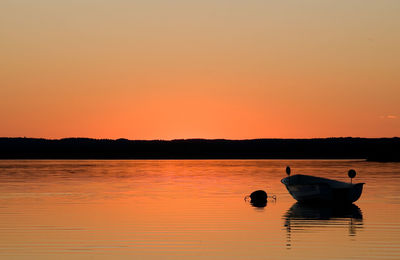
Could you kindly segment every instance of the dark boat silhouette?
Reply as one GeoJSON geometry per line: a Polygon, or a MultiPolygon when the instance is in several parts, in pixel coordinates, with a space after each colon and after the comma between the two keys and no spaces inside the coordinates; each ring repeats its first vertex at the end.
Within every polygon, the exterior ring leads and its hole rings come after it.
{"type": "MultiPolygon", "coordinates": [[[[298,174],[284,178],[281,180],[293,198],[299,202],[306,203],[324,203],[347,204],[353,203],[359,199],[362,193],[364,183],[359,183],[355,184],[338,181],[325,178],[299,174],[298,174]]],[[[350,178],[354,178],[356,174],[355,170],[350,170],[348,174],[350,178]]],[[[286,167],[287,174],[290,175],[290,167],[286,167]]]]}

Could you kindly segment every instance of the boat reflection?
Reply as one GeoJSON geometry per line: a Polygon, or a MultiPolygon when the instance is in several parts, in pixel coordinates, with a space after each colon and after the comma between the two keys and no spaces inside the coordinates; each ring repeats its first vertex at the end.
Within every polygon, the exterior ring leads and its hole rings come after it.
{"type": "Polygon", "coordinates": [[[328,229],[338,229],[347,228],[349,236],[355,236],[358,230],[363,228],[363,217],[362,212],[359,207],[354,204],[344,205],[322,205],[304,204],[297,202],[287,211],[283,217],[284,219],[284,224],[287,234],[287,246],[291,248],[291,238],[292,234],[303,232],[318,232],[320,231],[324,232],[328,229]]]}

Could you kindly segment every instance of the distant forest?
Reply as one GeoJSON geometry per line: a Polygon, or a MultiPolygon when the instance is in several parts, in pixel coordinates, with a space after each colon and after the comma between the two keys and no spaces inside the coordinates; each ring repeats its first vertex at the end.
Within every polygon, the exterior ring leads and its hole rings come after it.
{"type": "Polygon", "coordinates": [[[230,140],[218,139],[214,140],[202,139],[186,139],[166,141],[162,140],[153,140],[149,141],[120,139],[114,140],[105,139],[71,138],[54,140],[50,139],[22,138],[0,138],[0,159],[365,159],[373,161],[400,161],[400,138],[382,138],[378,139],[366,138],[337,138],[315,139],[263,139],[241,140],[230,140]]]}

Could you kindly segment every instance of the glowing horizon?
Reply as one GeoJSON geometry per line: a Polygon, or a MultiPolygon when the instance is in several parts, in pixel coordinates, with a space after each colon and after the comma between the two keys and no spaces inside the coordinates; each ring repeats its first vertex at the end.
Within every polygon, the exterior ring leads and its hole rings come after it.
{"type": "Polygon", "coordinates": [[[112,139],[125,138],[129,139],[162,140],[197,138],[220,139],[358,137],[391,137],[400,135],[400,50],[400,15],[400,2],[391,0],[377,1],[322,1],[310,0],[293,3],[289,1],[179,1],[104,1],[17,1],[6,0],[0,3],[1,38],[0,47],[0,136],[51,138],[82,137],[112,139]]]}

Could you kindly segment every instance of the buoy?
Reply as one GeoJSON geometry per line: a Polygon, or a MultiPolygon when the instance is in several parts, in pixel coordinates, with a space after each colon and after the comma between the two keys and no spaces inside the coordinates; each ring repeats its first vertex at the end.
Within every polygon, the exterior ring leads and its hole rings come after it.
{"type": "Polygon", "coordinates": [[[267,196],[268,197],[266,192],[262,190],[258,190],[253,192],[250,194],[251,201],[262,200],[267,200],[267,196]]]}
{"type": "MultiPolygon", "coordinates": [[[[286,173],[288,176],[289,177],[291,173],[291,169],[288,165],[286,168],[286,173]]],[[[290,185],[290,179],[288,180],[289,182],[290,185]]]]}
{"type": "Polygon", "coordinates": [[[352,182],[352,177],[353,179],[356,175],[356,171],[354,169],[350,169],[348,172],[348,175],[351,179],[351,184],[352,182]]]}
{"type": "Polygon", "coordinates": [[[262,190],[258,190],[253,192],[250,194],[250,201],[251,205],[255,207],[262,208],[266,206],[267,202],[267,197],[268,197],[266,192],[262,190]]]}
{"type": "Polygon", "coordinates": [[[286,172],[289,177],[291,173],[291,169],[288,165],[286,168],[286,172]]]}

